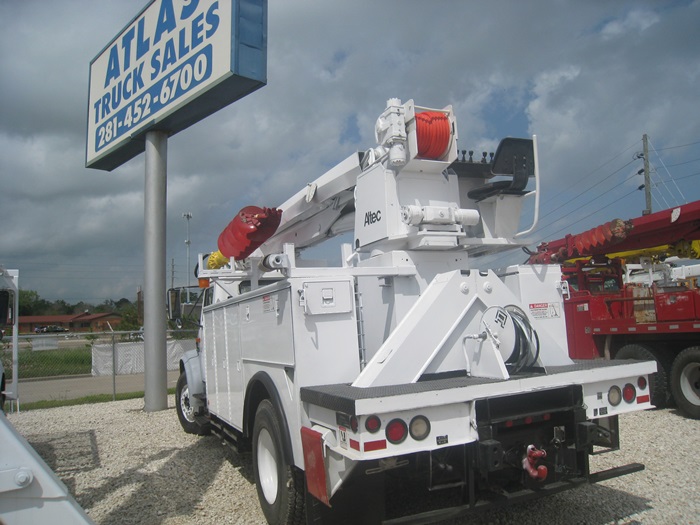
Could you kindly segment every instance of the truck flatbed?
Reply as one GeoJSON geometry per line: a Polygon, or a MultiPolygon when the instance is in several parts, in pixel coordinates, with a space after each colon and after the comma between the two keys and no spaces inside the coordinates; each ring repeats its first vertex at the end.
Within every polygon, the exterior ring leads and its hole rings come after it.
{"type": "Polygon", "coordinates": [[[548,367],[547,372],[518,374],[506,380],[464,376],[442,378],[407,384],[364,388],[354,387],[349,384],[338,384],[301,387],[301,401],[351,415],[366,415],[377,411],[402,410],[419,401],[424,406],[466,401],[575,384],[587,384],[599,382],[622,375],[635,376],[653,372],[651,363],[632,361],[614,361],[599,359],[595,360],[577,360],[570,365],[548,367]]]}

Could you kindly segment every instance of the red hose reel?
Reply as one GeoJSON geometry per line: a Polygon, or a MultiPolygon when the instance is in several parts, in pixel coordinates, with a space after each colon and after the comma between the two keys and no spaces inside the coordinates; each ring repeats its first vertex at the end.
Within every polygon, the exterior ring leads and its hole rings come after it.
{"type": "Polygon", "coordinates": [[[426,159],[437,160],[443,156],[447,150],[450,144],[451,134],[451,127],[450,122],[446,114],[438,111],[427,111],[416,114],[416,126],[418,149],[418,156],[426,159]]]}

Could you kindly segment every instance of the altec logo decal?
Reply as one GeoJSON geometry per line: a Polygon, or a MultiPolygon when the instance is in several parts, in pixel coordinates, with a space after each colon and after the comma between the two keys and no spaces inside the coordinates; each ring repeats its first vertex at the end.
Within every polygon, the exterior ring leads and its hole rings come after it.
{"type": "Polygon", "coordinates": [[[369,211],[365,213],[364,226],[377,223],[377,222],[381,221],[381,210],[376,210],[378,211],[374,212],[369,211]]]}

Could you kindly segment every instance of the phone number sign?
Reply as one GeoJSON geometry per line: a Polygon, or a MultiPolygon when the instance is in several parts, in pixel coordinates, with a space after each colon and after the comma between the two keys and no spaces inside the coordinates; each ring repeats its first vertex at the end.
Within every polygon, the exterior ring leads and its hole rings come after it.
{"type": "Polygon", "coordinates": [[[176,133],[264,85],[266,81],[267,0],[152,0],[136,17],[90,64],[86,160],[86,167],[112,170],[144,150],[144,133],[156,129],[176,133]]]}

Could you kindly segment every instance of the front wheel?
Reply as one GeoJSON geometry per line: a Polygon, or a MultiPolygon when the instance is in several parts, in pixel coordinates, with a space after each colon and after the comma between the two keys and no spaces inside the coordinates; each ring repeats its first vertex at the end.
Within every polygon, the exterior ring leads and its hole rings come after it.
{"type": "Polygon", "coordinates": [[[673,363],[671,375],[671,386],[674,398],[679,409],[688,416],[694,419],[700,419],[700,346],[696,346],[687,348],[678,354],[673,363]]]}
{"type": "Polygon", "coordinates": [[[253,466],[257,492],[261,507],[268,523],[272,525],[291,525],[303,523],[305,518],[304,509],[304,485],[303,474],[285,460],[282,439],[283,433],[282,424],[270,400],[263,400],[258,407],[255,418],[252,440],[253,446],[253,466]]]}
{"type": "Polygon", "coordinates": [[[210,425],[207,423],[201,423],[197,420],[193,406],[191,406],[189,389],[185,372],[182,372],[176,384],[175,395],[175,401],[178,418],[183,429],[187,433],[198,435],[208,435],[210,432],[210,425]]]}

